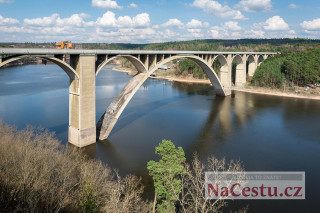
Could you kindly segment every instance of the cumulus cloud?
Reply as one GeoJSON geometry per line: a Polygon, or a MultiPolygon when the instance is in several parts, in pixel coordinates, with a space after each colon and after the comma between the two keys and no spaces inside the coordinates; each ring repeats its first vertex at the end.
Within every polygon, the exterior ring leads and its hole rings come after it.
{"type": "Polygon", "coordinates": [[[279,16],[274,16],[270,18],[266,20],[266,21],[263,27],[265,30],[278,31],[289,30],[289,27],[287,23],[279,16]]]}
{"type": "Polygon", "coordinates": [[[132,3],[127,7],[129,8],[133,8],[137,9],[138,7],[138,5],[134,3],[132,3]]]}
{"type": "Polygon", "coordinates": [[[272,7],[271,0],[241,0],[236,6],[235,4],[235,8],[248,12],[255,12],[268,11],[272,9],[272,7]]]}
{"type": "Polygon", "coordinates": [[[243,37],[243,28],[238,25],[238,22],[234,21],[230,21],[226,22],[220,26],[212,26],[209,30],[208,34],[213,38],[231,38],[231,39],[243,37]]]}
{"type": "Polygon", "coordinates": [[[288,7],[292,9],[300,8],[301,7],[297,5],[292,3],[291,5],[290,3],[288,7]]]}
{"type": "Polygon", "coordinates": [[[242,30],[242,26],[241,28],[238,24],[238,22],[234,21],[229,21],[224,24],[225,28],[226,28],[232,31],[238,31],[242,30]]]}
{"type": "Polygon", "coordinates": [[[315,19],[311,21],[305,21],[300,24],[300,26],[306,30],[320,30],[320,18],[316,19],[315,19]]]}
{"type": "Polygon", "coordinates": [[[161,26],[156,26],[156,28],[159,27],[165,28],[174,27],[181,28],[185,25],[178,19],[174,18],[175,19],[169,19],[166,23],[159,25],[161,26]]]}
{"type": "Polygon", "coordinates": [[[120,16],[117,18],[115,17],[115,13],[114,13],[110,11],[105,12],[102,17],[97,19],[96,23],[100,26],[105,27],[146,27],[150,25],[150,21],[149,14],[145,13],[138,14],[138,15],[132,18],[128,16],[120,16]]]}
{"type": "Polygon", "coordinates": [[[29,19],[24,19],[24,23],[28,25],[41,26],[50,26],[54,25],[59,17],[59,14],[55,13],[56,14],[52,14],[51,16],[39,18],[29,19]]]}
{"type": "Polygon", "coordinates": [[[74,14],[68,18],[60,18],[60,15],[56,13],[50,16],[46,17],[37,18],[31,19],[24,19],[24,23],[27,25],[37,26],[48,27],[57,25],[62,26],[75,26],[80,27],[85,25],[84,17],[85,18],[91,17],[89,15],[84,13],[78,14],[74,14]]]}
{"type": "Polygon", "coordinates": [[[92,0],[92,5],[93,7],[97,7],[105,9],[122,9],[123,7],[118,5],[116,1],[108,0],[92,0]]]}
{"type": "Polygon", "coordinates": [[[12,18],[4,18],[4,17],[0,15],[0,25],[12,25],[21,23],[16,19],[12,18]]]}
{"type": "Polygon", "coordinates": [[[250,36],[247,37],[256,38],[265,38],[265,32],[261,30],[250,30],[249,33],[250,31],[250,36]]]}
{"type": "Polygon", "coordinates": [[[202,22],[198,20],[194,19],[193,19],[185,25],[187,26],[185,27],[190,28],[198,28],[209,27],[209,23],[207,22],[202,22]]]}
{"type": "Polygon", "coordinates": [[[246,19],[245,17],[240,11],[231,9],[229,6],[225,5],[221,5],[219,2],[211,0],[194,0],[194,2],[192,4],[193,7],[197,7],[202,9],[205,13],[213,15],[219,18],[232,19],[246,19]]]}

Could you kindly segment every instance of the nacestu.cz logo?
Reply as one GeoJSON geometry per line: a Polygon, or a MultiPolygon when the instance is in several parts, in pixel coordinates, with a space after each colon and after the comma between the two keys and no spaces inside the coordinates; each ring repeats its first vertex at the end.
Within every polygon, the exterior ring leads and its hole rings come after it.
{"type": "Polygon", "coordinates": [[[305,172],[205,172],[205,195],[207,199],[305,199],[305,172]]]}

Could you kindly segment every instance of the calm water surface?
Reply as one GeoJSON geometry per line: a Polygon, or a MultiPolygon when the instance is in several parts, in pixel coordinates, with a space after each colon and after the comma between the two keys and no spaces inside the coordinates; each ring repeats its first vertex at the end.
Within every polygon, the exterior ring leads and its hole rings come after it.
{"type": "MultiPolygon", "coordinates": [[[[320,101],[270,96],[237,92],[228,97],[216,97],[209,85],[187,84],[148,79],[138,91],[122,114],[108,139],[85,148],[85,153],[92,158],[99,159],[111,166],[120,170],[121,174],[133,173],[142,177],[147,189],[146,197],[152,194],[152,181],[147,173],[146,167],[147,161],[157,158],[153,151],[162,139],[172,140],[177,146],[182,146],[188,158],[196,151],[203,160],[212,155],[229,159],[240,159],[247,171],[306,171],[306,200],[247,201],[247,200],[234,202],[232,206],[236,207],[249,204],[249,212],[317,212],[320,186],[318,182],[320,178],[319,166],[320,162],[320,101]]],[[[0,117],[5,123],[12,124],[22,128],[27,124],[44,127],[56,132],[57,137],[65,144],[67,140],[68,118],[68,87],[69,81],[67,76],[57,65],[29,65],[25,66],[0,69],[0,117]]],[[[131,77],[127,74],[110,70],[106,67],[97,77],[96,88],[96,108],[98,120],[108,105],[124,86],[131,77]]]]}

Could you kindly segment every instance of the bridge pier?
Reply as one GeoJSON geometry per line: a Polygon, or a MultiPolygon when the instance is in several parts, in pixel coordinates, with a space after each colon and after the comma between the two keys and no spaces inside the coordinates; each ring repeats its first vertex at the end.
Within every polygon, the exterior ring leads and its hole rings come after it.
{"type": "Polygon", "coordinates": [[[95,111],[96,110],[95,103],[95,65],[96,59],[95,55],[70,55],[70,64],[79,76],[79,79],[70,79],[69,94],[69,120],[68,141],[78,147],[83,147],[92,144],[96,142],[96,134],[95,111]]]}

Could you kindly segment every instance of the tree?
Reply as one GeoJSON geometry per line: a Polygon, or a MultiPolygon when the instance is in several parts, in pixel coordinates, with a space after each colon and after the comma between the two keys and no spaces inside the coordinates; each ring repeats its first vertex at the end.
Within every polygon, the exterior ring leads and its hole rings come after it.
{"type": "MultiPolygon", "coordinates": [[[[242,185],[246,184],[244,180],[245,171],[240,162],[241,161],[232,161],[228,162],[224,159],[218,159],[213,156],[209,157],[205,163],[201,162],[196,154],[194,154],[191,164],[185,164],[185,172],[181,177],[183,189],[178,201],[179,205],[179,212],[187,213],[192,212],[204,213],[215,212],[224,212],[224,208],[228,206],[228,202],[224,198],[220,198],[215,200],[211,199],[207,199],[204,193],[205,189],[205,175],[204,175],[206,171],[217,172],[236,172],[239,174],[233,176],[229,182],[231,183],[236,180],[238,182],[242,185]]],[[[237,212],[246,212],[247,207],[243,207],[245,208],[235,210],[237,212]]],[[[218,183],[218,182],[218,181],[212,184],[218,183]]],[[[230,183],[228,186],[230,187],[230,183]]]]}
{"type": "Polygon", "coordinates": [[[184,164],[186,160],[184,151],[181,147],[175,148],[175,145],[171,141],[167,140],[163,140],[156,149],[155,153],[161,156],[161,158],[158,162],[154,161],[149,161],[147,168],[154,181],[155,191],[155,202],[158,198],[159,200],[157,208],[160,212],[175,212],[175,203],[179,198],[179,196],[182,190],[181,179],[180,177],[185,171],[183,164],[184,164]]]}

